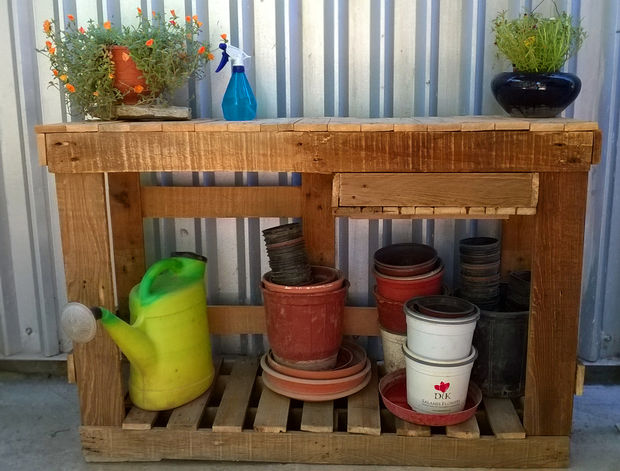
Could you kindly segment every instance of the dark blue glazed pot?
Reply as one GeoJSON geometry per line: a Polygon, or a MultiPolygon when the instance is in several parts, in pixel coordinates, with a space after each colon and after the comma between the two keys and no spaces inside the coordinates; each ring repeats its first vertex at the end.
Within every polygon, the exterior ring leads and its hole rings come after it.
{"type": "Polygon", "coordinates": [[[515,117],[538,118],[547,118],[557,116],[577,98],[581,88],[581,81],[576,75],[562,72],[540,73],[504,72],[497,75],[492,80],[491,87],[495,98],[506,112],[515,117]]]}

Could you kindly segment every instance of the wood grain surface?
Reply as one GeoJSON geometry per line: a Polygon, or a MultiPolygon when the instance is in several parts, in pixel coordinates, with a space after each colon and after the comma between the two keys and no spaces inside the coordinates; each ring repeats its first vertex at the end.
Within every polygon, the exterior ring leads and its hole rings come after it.
{"type": "MultiPolygon", "coordinates": [[[[103,174],[56,175],[56,185],[68,300],[80,302],[88,306],[102,306],[114,310],[114,298],[108,229],[104,178],[103,174]]],[[[120,351],[98,321],[97,335],[93,340],[85,344],[75,343],[74,348],[74,358],[82,425],[113,425],[120,426],[125,415],[121,374],[120,351]]]]}
{"type": "Polygon", "coordinates": [[[571,430],[580,299],[583,244],[588,173],[576,173],[556,174],[540,174],[540,195],[533,239],[531,297],[527,360],[524,423],[527,433],[531,435],[569,435],[571,430]]]}
{"type": "Polygon", "coordinates": [[[140,177],[138,173],[110,173],[108,177],[110,214],[114,249],[114,258],[118,307],[119,314],[127,320],[129,319],[129,294],[132,287],[139,283],[146,270],[141,201],[140,177]]]}
{"type": "Polygon", "coordinates": [[[396,173],[345,173],[340,175],[338,182],[338,206],[420,206],[447,207],[449,214],[456,212],[456,207],[486,206],[507,208],[520,207],[536,207],[538,192],[538,175],[526,173],[432,173],[418,174],[396,173]]]}
{"type": "Polygon", "coordinates": [[[569,463],[569,436],[529,437],[523,440],[499,440],[493,437],[482,437],[476,440],[467,440],[445,437],[412,437],[384,434],[379,436],[339,433],[322,433],[290,432],[277,434],[246,431],[235,433],[215,433],[206,429],[190,432],[162,429],[146,431],[124,431],[119,427],[82,427],[80,431],[86,460],[90,462],[115,460],[134,461],[158,461],[162,459],[196,459],[220,461],[247,461],[264,462],[418,466],[512,468],[549,468],[566,467],[569,463]]]}
{"type": "Polygon", "coordinates": [[[224,132],[127,132],[53,133],[46,135],[47,158],[49,170],[55,173],[165,171],[292,171],[308,173],[362,172],[481,172],[586,171],[593,160],[593,131],[575,132],[486,131],[474,132],[447,131],[433,132],[224,132]]]}

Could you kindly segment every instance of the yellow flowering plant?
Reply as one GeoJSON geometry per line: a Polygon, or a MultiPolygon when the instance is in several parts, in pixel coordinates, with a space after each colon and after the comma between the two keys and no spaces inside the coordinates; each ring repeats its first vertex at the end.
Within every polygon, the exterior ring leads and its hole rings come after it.
{"type": "Polygon", "coordinates": [[[213,59],[207,43],[199,41],[197,37],[201,30],[202,23],[197,16],[179,18],[172,9],[169,16],[153,12],[150,19],[137,8],[139,23],[135,26],[116,28],[108,21],[98,25],[91,20],[85,26],[78,26],[73,15],[68,15],[65,29],[61,29],[54,20],[46,20],[42,26],[46,36],[45,47],[37,50],[48,57],[54,78],[49,84],[64,90],[64,95],[72,113],[92,116],[104,119],[114,119],[116,107],[129,92],[137,95],[139,104],[157,103],[166,105],[173,91],[183,86],[190,77],[199,79],[203,77],[206,62],[213,59]],[[122,54],[122,60],[132,59],[142,75],[140,84],[128,86],[119,86],[116,76],[116,64],[111,50],[113,46],[127,46],[128,52],[122,54]]]}
{"type": "Polygon", "coordinates": [[[516,71],[545,73],[559,71],[566,61],[578,51],[586,37],[586,33],[580,25],[579,21],[574,22],[572,17],[565,12],[559,13],[554,17],[547,18],[537,13],[524,13],[517,18],[511,20],[506,17],[506,12],[501,12],[493,21],[492,29],[495,34],[495,42],[500,54],[504,55],[513,65],[516,71]]]}

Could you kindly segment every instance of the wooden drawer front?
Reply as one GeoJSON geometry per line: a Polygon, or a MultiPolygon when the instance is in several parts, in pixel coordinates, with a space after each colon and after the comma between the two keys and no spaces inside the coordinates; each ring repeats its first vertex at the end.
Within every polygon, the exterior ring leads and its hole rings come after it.
{"type": "Polygon", "coordinates": [[[357,173],[341,173],[335,175],[333,207],[407,207],[464,208],[479,207],[499,209],[504,208],[536,208],[538,196],[538,173],[357,173]]]}

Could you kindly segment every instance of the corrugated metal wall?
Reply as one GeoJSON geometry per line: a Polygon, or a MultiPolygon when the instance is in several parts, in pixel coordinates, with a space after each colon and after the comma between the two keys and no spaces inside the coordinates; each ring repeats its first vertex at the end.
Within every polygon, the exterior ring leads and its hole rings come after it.
{"type": "MultiPolygon", "coordinates": [[[[18,1],[0,0],[4,15],[0,15],[0,57],[5,65],[4,102],[0,125],[0,355],[14,358],[51,356],[70,347],[58,329],[57,313],[65,301],[64,283],[53,179],[38,164],[32,128],[36,123],[69,120],[57,90],[46,87],[51,75],[45,58],[33,51],[44,43],[42,20],[74,14],[81,25],[91,18],[126,25],[135,21],[136,6],[148,12],[175,9],[177,15],[196,14],[205,21],[204,33],[215,46],[222,32],[253,56],[246,71],[259,103],[259,117],[296,116],[335,116],[384,117],[502,113],[490,93],[491,77],[510,65],[496,57],[489,21],[502,9],[515,14],[539,3],[531,0],[353,0],[46,0],[18,1]]],[[[618,247],[618,192],[614,191],[619,124],[620,2],[613,0],[558,0],[555,4],[582,18],[590,36],[579,55],[567,64],[567,70],[578,73],[584,83],[581,95],[566,116],[598,120],[606,135],[603,162],[592,172],[585,257],[581,352],[588,359],[619,355],[620,322],[614,314],[620,307],[620,259],[618,247]],[[602,332],[612,337],[608,342],[601,341],[602,332]]],[[[147,263],[153,262],[175,250],[192,250],[208,255],[208,301],[213,304],[260,304],[258,281],[268,267],[260,230],[286,221],[276,219],[146,220],[147,263]]],[[[351,281],[349,304],[372,305],[369,259],[377,248],[392,242],[420,241],[434,245],[449,268],[454,268],[457,239],[474,234],[499,235],[499,223],[492,221],[414,220],[374,221],[340,219],[337,223],[337,263],[351,281]]],[[[144,183],[186,185],[298,185],[301,179],[295,174],[210,172],[143,175],[144,183]]],[[[177,94],[180,101],[189,96],[196,117],[221,117],[220,101],[230,73],[213,74],[216,63],[206,79],[177,94]]],[[[260,336],[223,338],[219,346],[226,351],[255,352],[265,347],[260,336]]],[[[538,10],[553,15],[554,3],[546,0],[538,10]]]]}

